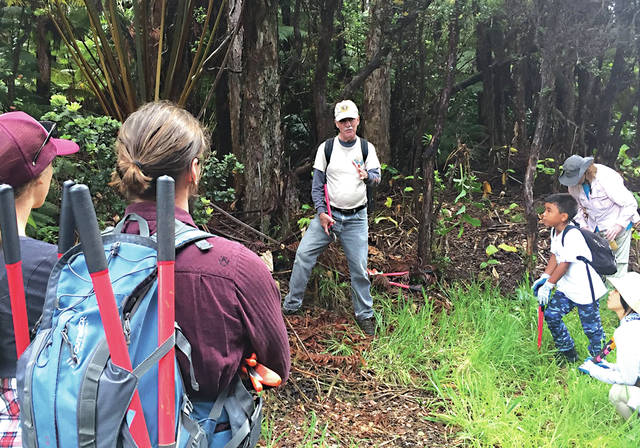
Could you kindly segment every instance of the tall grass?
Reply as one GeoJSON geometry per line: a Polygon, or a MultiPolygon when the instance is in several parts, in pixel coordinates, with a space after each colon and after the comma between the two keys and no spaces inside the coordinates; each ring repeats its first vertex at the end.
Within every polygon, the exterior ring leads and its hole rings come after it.
{"type": "MultiPolygon", "coordinates": [[[[409,300],[377,297],[381,312],[377,314],[381,331],[367,356],[368,362],[382,382],[411,385],[433,391],[438,399],[431,407],[433,418],[458,428],[457,437],[465,447],[640,447],[640,424],[631,425],[618,417],[607,399],[609,386],[578,372],[577,365],[560,365],[554,362],[552,337],[545,327],[541,354],[536,347],[536,302],[523,288],[512,298],[504,298],[494,287],[477,284],[453,286],[448,292],[452,307],[450,311],[435,313],[430,303],[418,307],[409,300]]],[[[586,340],[575,311],[565,318],[580,355],[587,357],[586,340]]],[[[602,313],[607,334],[611,334],[618,321],[606,308],[602,313]]]]}

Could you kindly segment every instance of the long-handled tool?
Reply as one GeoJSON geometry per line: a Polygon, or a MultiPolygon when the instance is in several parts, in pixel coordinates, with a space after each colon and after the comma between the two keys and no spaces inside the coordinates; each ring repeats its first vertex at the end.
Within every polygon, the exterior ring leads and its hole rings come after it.
{"type": "MultiPolygon", "coordinates": [[[[70,189],[70,194],[74,218],[80,238],[85,259],[91,277],[112,363],[126,370],[132,371],[132,366],[128,351],[123,329],[110,280],[107,262],[95,212],[88,187],[82,184],[77,184],[70,189]]],[[[128,413],[133,412],[129,428],[135,442],[139,448],[150,448],[151,444],[138,391],[136,390],[129,406],[128,413]]]]}
{"type": "MultiPolygon", "coordinates": [[[[330,200],[329,202],[328,188],[326,182],[324,185],[324,190],[325,200],[327,208],[327,213],[330,218],[333,219],[331,209],[330,200]]],[[[334,241],[338,240],[336,235],[331,229],[332,225],[333,226],[333,222],[329,224],[329,230],[330,236],[334,241]]]]}
{"type": "Polygon", "coordinates": [[[58,251],[58,258],[61,258],[63,254],[73,246],[75,238],[74,237],[75,226],[69,191],[75,184],[73,180],[68,180],[63,183],[63,187],[61,205],[59,230],[58,251]]]}
{"type": "MultiPolygon", "coordinates": [[[[386,280],[386,284],[404,289],[413,291],[422,292],[423,288],[422,285],[409,285],[393,281],[386,280]]],[[[386,277],[399,276],[403,276],[409,274],[409,271],[394,272],[390,273],[386,273],[380,272],[375,269],[368,269],[367,271],[369,276],[379,276],[386,277]]]]}
{"type": "Polygon", "coordinates": [[[599,354],[597,355],[593,358],[593,362],[597,364],[598,363],[602,362],[609,353],[616,347],[615,342],[613,338],[611,338],[604,346],[599,354]]]}
{"type": "Polygon", "coordinates": [[[10,185],[2,184],[0,188],[0,228],[9,290],[12,318],[18,359],[30,343],[28,323],[22,267],[21,252],[18,231],[13,190],[10,185]]]}
{"type": "MultiPolygon", "coordinates": [[[[175,189],[174,180],[168,176],[163,176],[157,179],[157,232],[158,252],[157,257],[158,279],[158,347],[173,335],[175,324],[175,213],[174,209],[175,197],[175,189]]],[[[158,381],[158,435],[159,447],[167,447],[174,446],[175,440],[175,373],[174,369],[175,357],[175,350],[173,346],[159,361],[158,381]]]]}
{"type": "Polygon", "coordinates": [[[544,310],[541,304],[540,306],[539,304],[538,308],[537,337],[537,347],[539,352],[541,348],[541,347],[543,328],[544,314],[544,310]]]}

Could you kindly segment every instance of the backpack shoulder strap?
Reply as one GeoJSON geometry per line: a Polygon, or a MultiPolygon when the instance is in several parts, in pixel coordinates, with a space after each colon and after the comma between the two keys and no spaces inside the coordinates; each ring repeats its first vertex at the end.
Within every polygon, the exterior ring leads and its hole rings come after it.
{"type": "Polygon", "coordinates": [[[127,221],[134,221],[138,222],[139,226],[139,232],[140,236],[146,237],[150,237],[149,226],[146,220],[139,215],[134,213],[131,213],[126,215],[120,220],[116,226],[112,228],[108,228],[103,232],[103,236],[107,234],[117,234],[122,232],[124,226],[127,221]]]}
{"type": "Polygon", "coordinates": [[[206,251],[214,247],[206,239],[215,236],[212,234],[190,226],[176,219],[175,226],[175,248],[178,250],[192,243],[202,251],[206,251]]]}
{"type": "Polygon", "coordinates": [[[575,228],[579,230],[579,228],[574,225],[569,224],[569,225],[566,226],[562,233],[561,243],[563,247],[564,245],[564,241],[566,234],[570,229],[575,228]]]}
{"type": "Polygon", "coordinates": [[[369,151],[368,150],[368,142],[366,139],[362,138],[360,138],[361,146],[361,150],[363,158],[363,162],[364,160],[366,162],[368,155],[369,151]]]}
{"type": "Polygon", "coordinates": [[[329,165],[333,149],[334,139],[335,138],[330,138],[325,141],[324,148],[324,152],[326,163],[325,173],[329,165]]]}
{"type": "MultiPolygon", "coordinates": [[[[212,248],[212,244],[205,240],[208,238],[216,236],[214,235],[190,226],[176,219],[175,222],[175,249],[177,251],[193,243],[199,249],[204,252],[212,248]]],[[[157,239],[157,235],[155,234],[150,237],[155,241],[157,239]]]]}

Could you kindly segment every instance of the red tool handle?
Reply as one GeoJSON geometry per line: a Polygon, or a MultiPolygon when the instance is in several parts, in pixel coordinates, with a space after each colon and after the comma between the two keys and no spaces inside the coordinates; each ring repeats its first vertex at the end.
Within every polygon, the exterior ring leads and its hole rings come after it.
{"type": "Polygon", "coordinates": [[[544,313],[543,309],[541,305],[539,305],[538,310],[538,324],[537,331],[538,329],[537,340],[537,347],[539,351],[541,348],[542,337],[543,327],[543,323],[544,313]]]}
{"type": "Polygon", "coordinates": [[[326,183],[325,182],[324,187],[325,200],[327,208],[327,213],[330,218],[332,218],[332,214],[331,209],[328,192],[328,188],[326,183]]]}
{"type": "Polygon", "coordinates": [[[2,234],[2,244],[6,269],[15,339],[17,356],[20,357],[30,342],[22,267],[20,243],[19,239],[13,191],[11,186],[2,183],[0,187],[0,230],[2,234]]]}
{"type": "MultiPolygon", "coordinates": [[[[112,287],[102,241],[95,212],[88,187],[79,183],[70,189],[70,194],[74,218],[79,234],[86,263],[91,277],[112,362],[125,370],[132,371],[132,366],[127,347],[123,329],[112,287]]],[[[151,444],[138,391],[136,390],[128,409],[133,415],[129,429],[137,446],[141,448],[150,448],[151,444]]]]}
{"type": "MultiPolygon", "coordinates": [[[[175,199],[175,193],[174,180],[168,176],[163,176],[157,179],[157,197],[158,285],[158,346],[174,334],[175,318],[175,213],[174,209],[175,199]]],[[[160,359],[158,377],[158,435],[159,447],[175,446],[175,350],[173,346],[168,353],[160,359]]]]}

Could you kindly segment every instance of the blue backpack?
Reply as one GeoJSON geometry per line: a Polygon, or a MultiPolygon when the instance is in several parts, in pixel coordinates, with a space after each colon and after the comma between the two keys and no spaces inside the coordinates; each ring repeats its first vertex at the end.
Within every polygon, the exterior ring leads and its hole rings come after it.
{"type": "MultiPolygon", "coordinates": [[[[80,245],[68,250],[56,264],[50,276],[43,314],[35,338],[19,360],[17,373],[21,415],[23,447],[55,447],[136,448],[127,424],[127,409],[136,387],[139,393],[152,446],[158,447],[158,361],[174,346],[191,361],[189,344],[177,324],[174,337],[161,346],[157,346],[158,325],[157,302],[157,246],[146,221],[137,215],[128,215],[112,230],[103,234],[103,243],[115,298],[119,309],[134,371],[129,372],[111,363],[93,287],[80,245]],[[121,233],[126,220],[139,221],[140,235],[121,233]]],[[[176,360],[175,365],[175,381],[176,448],[253,447],[258,441],[262,416],[262,399],[248,392],[237,374],[226,389],[212,402],[191,402],[186,394],[180,369],[176,360]]],[[[176,221],[175,252],[193,243],[203,252],[213,246],[205,239],[214,236],[176,221]]],[[[199,388],[191,367],[190,384],[195,391],[199,388]]]]}

